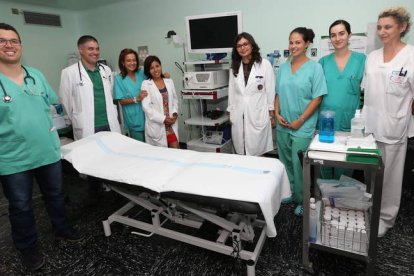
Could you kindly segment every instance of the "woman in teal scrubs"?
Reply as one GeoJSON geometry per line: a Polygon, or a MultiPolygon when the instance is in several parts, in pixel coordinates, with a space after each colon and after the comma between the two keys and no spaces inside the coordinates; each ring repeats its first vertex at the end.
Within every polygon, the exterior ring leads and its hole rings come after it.
{"type": "Polygon", "coordinates": [[[118,100],[122,106],[124,123],[124,128],[128,131],[131,138],[144,142],[145,138],[144,132],[145,122],[145,117],[141,103],[142,99],[147,96],[147,92],[141,90],[142,81],[145,79],[143,70],[139,70],[138,63],[138,53],[132,49],[123,49],[120,54],[118,63],[120,71],[120,74],[116,76],[114,87],[114,98],[118,100]]]}
{"type": "MultiPolygon", "coordinates": [[[[361,53],[350,51],[348,46],[351,35],[351,28],[349,23],[344,20],[337,20],[330,25],[329,32],[330,39],[335,50],[332,54],[322,57],[319,62],[322,65],[327,83],[328,93],[323,99],[320,110],[330,110],[335,111],[335,131],[344,131],[349,132],[350,128],[351,120],[354,116],[355,110],[361,107],[361,90],[360,86],[364,72],[365,60],[365,55],[361,53]]],[[[334,168],[325,167],[321,169],[321,176],[324,178],[333,178],[338,179],[343,174],[351,176],[353,171],[348,169],[334,168]]]]}
{"type": "Polygon", "coordinates": [[[295,29],[290,33],[289,42],[290,59],[280,67],[277,77],[276,86],[275,111],[275,116],[277,120],[277,141],[279,158],[286,168],[291,187],[292,197],[283,199],[283,203],[288,203],[294,200],[297,205],[294,213],[300,217],[303,213],[303,180],[301,164],[297,154],[299,150],[305,151],[309,145],[314,134],[317,121],[318,112],[317,111],[322,99],[323,95],[327,94],[326,82],[321,65],[307,57],[306,53],[308,46],[312,43],[315,36],[314,32],[310,29],[300,27],[295,29]]]}

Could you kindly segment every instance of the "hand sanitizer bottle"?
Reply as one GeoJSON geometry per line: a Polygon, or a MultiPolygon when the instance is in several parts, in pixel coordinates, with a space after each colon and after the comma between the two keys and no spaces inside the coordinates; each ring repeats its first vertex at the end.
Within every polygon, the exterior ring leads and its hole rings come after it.
{"type": "Polygon", "coordinates": [[[362,118],[361,110],[357,109],[359,110],[356,110],[354,118],[351,121],[351,137],[354,138],[363,138],[364,136],[365,128],[365,124],[363,116],[362,118]]]}

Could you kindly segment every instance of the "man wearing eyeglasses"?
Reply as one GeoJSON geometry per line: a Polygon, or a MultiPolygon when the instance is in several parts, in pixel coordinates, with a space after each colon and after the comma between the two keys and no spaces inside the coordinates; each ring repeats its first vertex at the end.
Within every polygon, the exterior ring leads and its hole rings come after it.
{"type": "Polygon", "coordinates": [[[20,36],[14,27],[4,23],[0,23],[0,154],[0,180],[5,196],[9,202],[9,216],[13,241],[15,246],[21,253],[23,264],[32,270],[39,270],[45,263],[44,257],[39,251],[37,244],[38,238],[32,204],[33,177],[35,178],[40,188],[56,237],[67,241],[74,242],[81,240],[81,235],[70,226],[65,212],[60,155],[60,144],[57,132],[53,125],[50,113],[50,105],[57,102],[57,97],[41,72],[33,68],[21,65],[22,48],[20,36]]]}
{"type": "Polygon", "coordinates": [[[77,45],[81,58],[78,62],[62,70],[60,87],[59,92],[59,97],[72,123],[74,138],[76,140],[89,136],[100,131],[112,131],[120,133],[120,125],[118,120],[117,109],[113,102],[112,92],[113,84],[113,79],[111,70],[108,66],[98,63],[100,52],[100,48],[97,40],[92,36],[86,35],[79,38],[77,45]]]}

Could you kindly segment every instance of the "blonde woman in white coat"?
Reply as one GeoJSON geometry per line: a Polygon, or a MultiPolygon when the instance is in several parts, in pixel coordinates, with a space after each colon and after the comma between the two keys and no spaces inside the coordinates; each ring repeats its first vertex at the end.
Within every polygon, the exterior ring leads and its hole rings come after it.
{"type": "Polygon", "coordinates": [[[409,14],[405,8],[397,7],[385,10],[378,15],[377,28],[377,34],[384,47],[371,52],[366,59],[365,74],[361,85],[365,90],[363,111],[365,118],[365,132],[374,134],[378,147],[381,151],[384,165],[384,171],[381,206],[378,234],[379,238],[384,236],[388,230],[394,226],[400,206],[403,180],[405,159],[407,150],[408,137],[414,137],[414,124],[412,114],[412,104],[414,96],[414,46],[405,43],[402,39],[409,31],[411,23],[409,14]]]}
{"type": "Polygon", "coordinates": [[[272,129],[272,125],[274,125],[274,112],[275,84],[273,68],[267,60],[261,58],[258,46],[251,35],[247,33],[241,33],[236,38],[233,47],[229,84],[229,93],[228,106],[227,110],[230,114],[230,120],[232,124],[232,137],[234,148],[237,154],[241,154],[257,156],[273,150],[272,129]]]}
{"type": "Polygon", "coordinates": [[[178,100],[173,81],[163,77],[161,62],[157,56],[149,56],[145,59],[144,66],[144,73],[148,79],[143,81],[141,90],[148,92],[148,96],[142,100],[142,104],[146,119],[145,124],[145,141],[150,144],[156,146],[160,146],[174,148],[179,148],[178,131],[178,124],[177,120],[178,112],[178,100]]]}

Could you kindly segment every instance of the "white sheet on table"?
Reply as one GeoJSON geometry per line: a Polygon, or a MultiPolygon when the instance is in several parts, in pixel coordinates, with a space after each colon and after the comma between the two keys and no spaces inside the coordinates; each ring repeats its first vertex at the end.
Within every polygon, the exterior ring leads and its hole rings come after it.
{"type": "Polygon", "coordinates": [[[280,207],[281,199],[290,195],[290,187],[285,168],[279,160],[270,158],[199,152],[188,150],[179,150],[152,146],[129,138],[117,133],[101,132],[62,147],[62,157],[72,163],[75,169],[82,173],[101,178],[144,187],[157,192],[167,192],[171,191],[206,196],[259,203],[267,225],[267,236],[272,237],[276,236],[276,230],[273,219],[280,207]]]}

